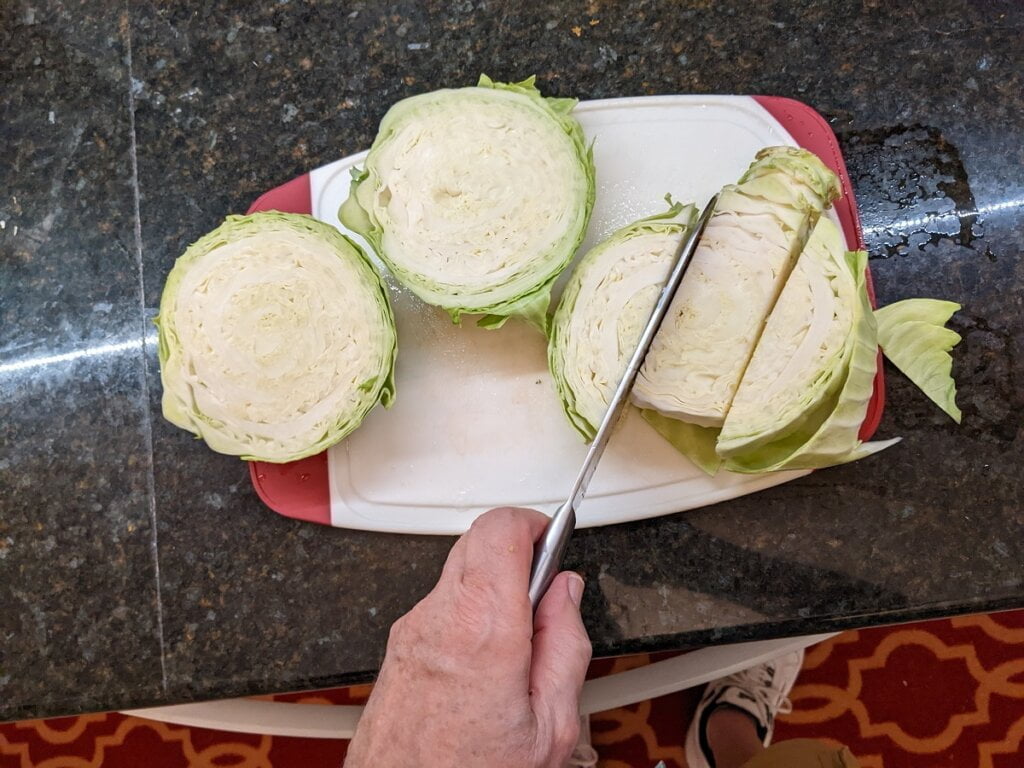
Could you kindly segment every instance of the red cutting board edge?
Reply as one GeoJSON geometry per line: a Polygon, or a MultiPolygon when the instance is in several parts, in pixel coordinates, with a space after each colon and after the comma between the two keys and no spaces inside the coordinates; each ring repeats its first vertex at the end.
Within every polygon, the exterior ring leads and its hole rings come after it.
{"type": "MultiPolygon", "coordinates": [[[[327,452],[286,464],[250,461],[250,474],[256,491],[265,504],[279,514],[301,520],[330,525],[330,496],[328,475],[327,452]]],[[[793,99],[770,96],[752,96],[755,100],[783,126],[800,146],[815,153],[837,174],[841,182],[842,196],[835,207],[848,242],[864,248],[863,234],[847,170],[834,133],[824,118],[809,106],[793,99]]],[[[312,214],[310,179],[308,173],[262,194],[250,207],[248,213],[271,210],[293,213],[312,214]]],[[[879,425],[884,407],[884,378],[880,352],[871,400],[859,434],[861,440],[870,440],[879,425]]],[[[867,272],[867,288],[872,305],[876,303],[870,268],[867,272]]]]}

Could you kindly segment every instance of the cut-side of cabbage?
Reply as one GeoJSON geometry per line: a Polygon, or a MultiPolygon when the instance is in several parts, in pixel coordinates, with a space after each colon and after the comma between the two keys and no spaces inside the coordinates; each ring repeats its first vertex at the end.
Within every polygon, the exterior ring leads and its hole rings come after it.
{"type": "Polygon", "coordinates": [[[792,433],[823,403],[832,398],[845,381],[848,363],[854,344],[854,316],[861,302],[857,280],[847,261],[843,234],[832,221],[823,217],[818,222],[783,289],[756,347],[734,398],[718,441],[717,452],[722,456],[740,455],[792,433]]]}
{"type": "MultiPolygon", "coordinates": [[[[892,445],[900,438],[863,444],[858,437],[872,395],[877,366],[878,349],[876,337],[876,326],[865,283],[867,254],[862,251],[845,253],[845,259],[856,283],[856,302],[853,308],[852,325],[842,360],[836,361],[832,375],[842,382],[833,396],[825,398],[794,422],[795,429],[751,450],[725,456],[724,467],[732,471],[753,473],[789,469],[811,469],[836,465],[862,458],[892,445]]],[[[754,355],[775,355],[777,351],[771,345],[759,346],[754,355]]],[[[780,322],[786,322],[789,315],[785,307],[775,307],[780,322]]],[[[726,422],[726,428],[732,430],[731,415],[726,422]]],[[[792,294],[784,299],[798,301],[792,294]]],[[[748,431],[737,427],[736,432],[743,433],[748,431]]]]}
{"type": "Polygon", "coordinates": [[[588,440],[592,439],[669,274],[679,243],[696,221],[696,208],[675,203],[665,212],[639,220],[620,229],[586,253],[575,268],[566,286],[553,320],[548,350],[549,365],[565,411],[571,423],[588,440]]]}
{"type": "Polygon", "coordinates": [[[479,325],[498,328],[508,316],[519,315],[545,331],[552,284],[572,258],[584,235],[595,197],[593,158],[579,124],[571,115],[576,99],[544,98],[534,85],[534,77],[515,84],[497,83],[482,75],[476,87],[438,90],[401,100],[387,111],[362,170],[354,172],[350,195],[338,214],[345,226],[366,238],[397,279],[426,302],[445,308],[456,323],[463,314],[482,314],[479,325]]]}
{"type": "Polygon", "coordinates": [[[222,225],[194,243],[177,260],[165,283],[158,318],[163,414],[169,421],[203,438],[213,450],[253,460],[287,462],[320,452],[352,432],[378,401],[388,407],[394,396],[393,369],[397,347],[394,321],[382,281],[363,252],[334,228],[304,215],[271,212],[229,217],[222,225]]]}
{"type": "Polygon", "coordinates": [[[876,310],[879,343],[886,357],[934,402],[957,423],[961,422],[961,410],[956,404],[956,386],[951,374],[952,364],[951,349],[961,341],[960,335],[944,326],[961,306],[955,302],[932,299],[909,299],[894,303],[876,310]]]}
{"type": "Polygon", "coordinates": [[[838,179],[813,153],[790,147],[773,147],[762,150],[739,182],[724,188],[694,256],[694,260],[642,368],[633,392],[633,401],[643,408],[704,427],[721,427],[768,315],[820,215],[840,193],[838,179]]]}

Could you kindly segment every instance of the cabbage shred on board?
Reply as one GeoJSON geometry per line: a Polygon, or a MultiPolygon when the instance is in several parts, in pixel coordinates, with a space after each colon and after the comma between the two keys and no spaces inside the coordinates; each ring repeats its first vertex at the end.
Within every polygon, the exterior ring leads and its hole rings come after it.
{"type": "Polygon", "coordinates": [[[361,171],[354,171],[350,195],[338,214],[345,226],[365,237],[396,278],[425,302],[444,308],[457,323],[463,314],[483,314],[477,324],[494,329],[516,314],[546,331],[552,283],[572,258],[584,235],[595,197],[593,158],[579,124],[571,114],[577,99],[544,98],[534,85],[534,77],[515,84],[497,83],[482,75],[476,87],[438,90],[402,100],[389,108],[361,171]]]}
{"type": "Polygon", "coordinates": [[[391,309],[381,280],[362,250],[332,227],[305,215],[270,212],[228,217],[222,225],[190,246],[174,265],[164,286],[158,319],[163,413],[168,420],[204,439],[213,450],[255,460],[286,462],[321,452],[353,431],[376,402],[389,406],[394,396],[393,371],[396,349],[396,333],[391,309]]]}

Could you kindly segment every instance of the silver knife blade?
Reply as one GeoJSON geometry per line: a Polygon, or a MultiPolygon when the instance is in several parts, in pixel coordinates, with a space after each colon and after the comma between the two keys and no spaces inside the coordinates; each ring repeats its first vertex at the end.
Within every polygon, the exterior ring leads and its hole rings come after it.
{"type": "Polygon", "coordinates": [[[639,340],[615,391],[566,500],[555,512],[535,547],[529,587],[529,595],[534,611],[559,569],[576,521],[576,511],[584,496],[613,430],[624,410],[639,371],[690,264],[700,238],[714,210],[717,199],[716,194],[706,205],[693,229],[682,239],[675,256],[674,265],[645,326],[639,340]]]}

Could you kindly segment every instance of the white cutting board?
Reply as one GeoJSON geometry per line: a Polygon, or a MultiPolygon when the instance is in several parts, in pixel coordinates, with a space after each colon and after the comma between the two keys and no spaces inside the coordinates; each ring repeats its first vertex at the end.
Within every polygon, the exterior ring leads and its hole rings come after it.
{"type": "MultiPolygon", "coordinates": [[[[550,514],[563,501],[585,455],[586,446],[564,416],[547,367],[545,338],[521,321],[511,321],[498,331],[479,330],[472,316],[456,327],[442,310],[425,305],[384,272],[389,285],[398,329],[397,398],[392,409],[375,408],[356,432],[328,452],[332,526],[407,533],[456,534],[466,530],[475,517],[492,507],[506,505],[532,507],[550,514]]],[[[664,195],[701,206],[724,185],[737,180],[763,146],[796,144],[781,125],[751,97],[663,96],[581,102],[574,113],[593,142],[598,196],[581,254],[616,229],[636,219],[665,210],[664,195]]],[[[722,472],[710,479],[667,444],[633,411],[624,419],[608,447],[577,517],[580,527],[635,520],[699,507],[767,488],[806,474],[802,471],[749,476],[722,472]]],[[[336,212],[349,193],[350,169],[365,160],[365,151],[311,172],[312,215],[346,233],[373,255],[372,248],[340,224],[336,212]]]]}

